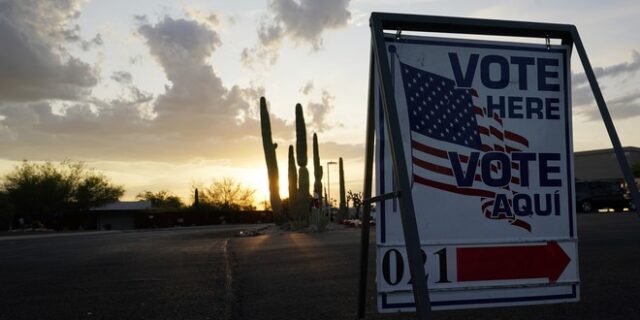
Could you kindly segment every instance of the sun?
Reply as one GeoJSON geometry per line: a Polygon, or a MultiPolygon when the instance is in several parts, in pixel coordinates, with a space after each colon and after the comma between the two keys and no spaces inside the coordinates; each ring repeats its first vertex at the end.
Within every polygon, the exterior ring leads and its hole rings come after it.
{"type": "MultiPolygon", "coordinates": [[[[269,183],[266,167],[261,167],[259,168],[253,168],[245,170],[240,178],[243,185],[244,185],[255,190],[254,199],[254,204],[258,209],[262,209],[264,201],[270,202],[269,183]]],[[[280,187],[280,198],[283,199],[288,198],[288,179],[285,172],[284,176],[281,171],[279,183],[280,187]]]]}

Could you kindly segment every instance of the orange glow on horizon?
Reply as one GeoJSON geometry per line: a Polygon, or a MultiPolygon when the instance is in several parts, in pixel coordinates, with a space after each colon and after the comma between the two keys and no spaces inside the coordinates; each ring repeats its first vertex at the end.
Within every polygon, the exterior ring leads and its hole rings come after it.
{"type": "MultiPolygon", "coordinates": [[[[270,202],[269,184],[266,166],[261,168],[257,168],[247,169],[242,175],[240,182],[245,186],[255,190],[254,199],[255,205],[258,209],[262,209],[264,201],[270,202]]],[[[280,197],[282,199],[288,198],[288,179],[285,172],[284,176],[280,170],[280,179],[279,183],[280,197]]]]}

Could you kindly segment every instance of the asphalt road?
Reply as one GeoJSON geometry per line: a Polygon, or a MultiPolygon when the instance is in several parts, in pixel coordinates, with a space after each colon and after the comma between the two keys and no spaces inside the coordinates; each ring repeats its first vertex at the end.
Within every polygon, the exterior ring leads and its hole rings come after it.
{"type": "MultiPolygon", "coordinates": [[[[205,228],[74,235],[38,238],[0,238],[0,319],[256,319],[356,319],[359,252],[359,229],[336,230],[324,234],[283,232],[273,228],[264,236],[237,238],[231,236],[244,227],[219,226],[205,228]]],[[[434,312],[434,319],[563,319],[599,320],[606,319],[637,319],[640,312],[637,296],[640,292],[640,218],[630,214],[592,214],[578,216],[581,289],[581,302],[575,303],[518,307],[434,312]]],[[[374,261],[374,244],[372,240],[367,311],[367,319],[414,319],[413,313],[377,314],[375,310],[374,261]]]]}
{"type": "Polygon", "coordinates": [[[0,319],[231,319],[230,293],[232,268],[227,247],[229,239],[240,230],[256,226],[216,226],[207,227],[124,232],[69,234],[47,236],[0,237],[0,319]]]}

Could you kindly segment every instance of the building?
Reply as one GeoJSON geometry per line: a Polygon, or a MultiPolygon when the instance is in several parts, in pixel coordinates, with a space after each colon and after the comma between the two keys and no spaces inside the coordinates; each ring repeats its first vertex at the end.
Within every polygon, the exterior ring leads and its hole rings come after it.
{"type": "MultiPolygon", "coordinates": [[[[616,157],[614,149],[605,149],[574,152],[575,174],[575,178],[580,181],[623,181],[624,178],[616,157]]],[[[634,147],[622,147],[629,166],[640,163],[640,148],[634,147]]]]}
{"type": "Polygon", "coordinates": [[[142,212],[145,212],[151,209],[151,201],[117,201],[103,206],[91,209],[91,214],[96,215],[97,230],[118,230],[135,229],[135,223],[136,215],[142,212]]]}

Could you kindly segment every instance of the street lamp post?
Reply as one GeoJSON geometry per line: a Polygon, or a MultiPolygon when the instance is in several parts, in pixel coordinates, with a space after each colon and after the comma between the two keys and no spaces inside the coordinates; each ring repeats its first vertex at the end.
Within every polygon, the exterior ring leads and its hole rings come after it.
{"type": "Polygon", "coordinates": [[[327,184],[329,209],[329,217],[331,214],[331,208],[332,204],[331,200],[330,183],[330,165],[334,165],[338,163],[334,161],[328,161],[327,164],[327,184]]]}

